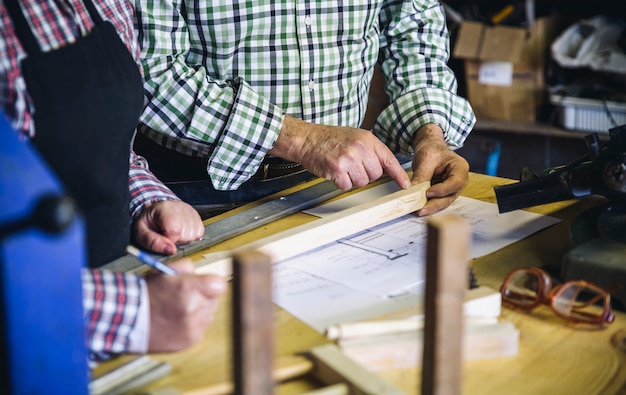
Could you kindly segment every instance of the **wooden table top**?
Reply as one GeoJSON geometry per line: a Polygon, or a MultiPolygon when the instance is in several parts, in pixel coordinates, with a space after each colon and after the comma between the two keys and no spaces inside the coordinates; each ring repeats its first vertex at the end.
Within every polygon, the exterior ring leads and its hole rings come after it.
{"type": "MultiPolygon", "coordinates": [[[[626,353],[613,345],[616,341],[623,348],[626,337],[626,313],[616,312],[615,322],[600,329],[586,329],[573,326],[554,315],[546,305],[527,314],[502,307],[502,318],[512,322],[520,331],[519,353],[515,356],[463,362],[463,394],[561,394],[608,395],[626,392],[626,353]]],[[[223,300],[214,322],[201,343],[185,351],[169,354],[150,354],[153,359],[170,363],[172,367],[171,374],[141,389],[142,394],[213,394],[208,390],[216,384],[231,381],[230,291],[223,300]]],[[[604,201],[601,197],[548,204],[527,210],[560,218],[562,222],[491,254],[471,261],[479,284],[498,289],[506,274],[515,267],[559,264],[564,253],[569,250],[569,226],[576,215],[604,201]]],[[[323,336],[277,306],[275,310],[276,358],[281,359],[329,342],[323,336]]],[[[297,213],[227,241],[196,254],[192,258],[198,259],[207,252],[226,250],[293,227],[315,219],[307,214],[297,213]]],[[[513,182],[511,180],[471,173],[470,182],[462,195],[488,202],[496,203],[493,187],[513,182]]],[[[377,373],[408,394],[419,394],[421,368],[408,368],[377,373]]],[[[277,389],[278,394],[298,394],[315,388],[316,384],[305,378],[280,385],[277,389]]],[[[95,377],[130,357],[125,356],[114,361],[101,364],[94,372],[95,377]]]]}

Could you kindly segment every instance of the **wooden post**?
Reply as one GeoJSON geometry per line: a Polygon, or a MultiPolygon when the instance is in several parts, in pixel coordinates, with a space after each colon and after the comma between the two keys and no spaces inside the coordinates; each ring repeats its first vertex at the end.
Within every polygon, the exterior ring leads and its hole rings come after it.
{"type": "Polygon", "coordinates": [[[233,369],[234,393],[238,395],[273,395],[275,387],[273,375],[274,357],[273,311],[272,294],[272,267],[270,258],[264,254],[255,251],[238,253],[233,258],[233,354],[233,369]]]}
{"type": "Polygon", "coordinates": [[[427,225],[426,278],[424,306],[425,313],[421,391],[421,395],[461,395],[462,379],[462,340],[463,330],[462,326],[463,302],[468,282],[468,253],[471,237],[471,230],[469,224],[464,218],[454,215],[441,215],[430,218],[427,225]]]}

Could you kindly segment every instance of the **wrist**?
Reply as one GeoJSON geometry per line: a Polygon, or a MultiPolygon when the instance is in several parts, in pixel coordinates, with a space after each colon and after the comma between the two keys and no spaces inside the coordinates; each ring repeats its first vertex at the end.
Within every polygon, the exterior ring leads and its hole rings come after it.
{"type": "Polygon", "coordinates": [[[304,121],[288,115],[284,115],[284,121],[278,137],[273,147],[268,152],[268,154],[292,161],[296,162],[300,162],[300,155],[302,150],[304,131],[306,130],[308,123],[304,121]]]}
{"type": "Polygon", "coordinates": [[[445,144],[445,138],[444,133],[441,127],[433,123],[429,123],[420,127],[414,135],[412,142],[412,146],[414,150],[421,144],[425,141],[431,142],[440,142],[445,144]]]}

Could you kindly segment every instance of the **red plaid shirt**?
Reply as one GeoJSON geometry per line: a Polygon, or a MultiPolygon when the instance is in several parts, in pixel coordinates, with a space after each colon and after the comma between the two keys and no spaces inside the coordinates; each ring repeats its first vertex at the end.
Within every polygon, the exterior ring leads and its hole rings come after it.
{"type": "MultiPolygon", "coordinates": [[[[83,279],[85,316],[88,348],[95,354],[124,352],[128,350],[131,332],[135,329],[143,280],[135,275],[85,269],[83,279]]],[[[2,2],[0,3],[0,107],[15,128],[26,138],[34,136],[36,132],[32,119],[33,107],[19,66],[22,59],[27,56],[15,34],[12,22],[2,2]]],[[[33,33],[44,51],[53,50],[75,41],[76,37],[84,35],[93,28],[93,23],[82,1],[74,0],[54,0],[50,1],[20,0],[22,9],[33,33]]],[[[134,218],[146,203],[179,199],[151,174],[144,159],[130,152],[129,188],[131,195],[130,213],[134,218]]],[[[139,50],[133,27],[133,13],[131,4],[121,0],[93,0],[94,5],[103,18],[112,22],[121,38],[133,56],[138,60],[139,50]]]]}
{"type": "MultiPolygon", "coordinates": [[[[112,353],[123,353],[129,351],[131,334],[135,327],[138,315],[141,296],[142,279],[135,274],[116,272],[95,269],[85,270],[83,272],[83,302],[86,332],[87,347],[90,352],[90,359],[94,361],[105,358],[112,353]]],[[[147,339],[147,333],[144,337],[147,339]]]]}

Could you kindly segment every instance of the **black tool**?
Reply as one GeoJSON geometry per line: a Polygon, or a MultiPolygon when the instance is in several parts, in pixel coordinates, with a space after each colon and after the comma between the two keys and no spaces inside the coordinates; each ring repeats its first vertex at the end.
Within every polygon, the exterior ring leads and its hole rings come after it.
{"type": "Polygon", "coordinates": [[[16,219],[0,226],[0,240],[10,234],[16,233],[32,227],[38,228],[48,233],[55,234],[63,233],[73,222],[76,214],[76,206],[73,199],[52,194],[48,194],[41,197],[37,202],[31,213],[24,217],[16,219]]]}
{"type": "Polygon", "coordinates": [[[602,195],[615,202],[626,204],[626,124],[609,130],[610,140],[601,146],[597,133],[586,135],[585,139],[589,153],[569,164],[546,170],[544,175],[537,176],[527,169],[522,174],[522,180],[518,183],[500,186],[494,188],[500,213],[543,204],[594,195],[602,195]]]}

